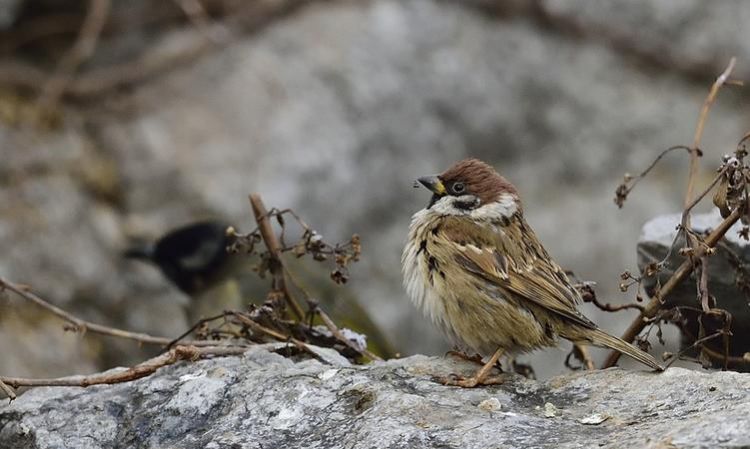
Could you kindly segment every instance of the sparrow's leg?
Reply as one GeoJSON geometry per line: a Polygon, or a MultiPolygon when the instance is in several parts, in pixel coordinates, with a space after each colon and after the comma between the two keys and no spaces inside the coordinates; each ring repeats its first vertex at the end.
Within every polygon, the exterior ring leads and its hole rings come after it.
{"type": "Polygon", "coordinates": [[[471,356],[464,352],[456,349],[454,349],[447,352],[446,356],[450,355],[451,356],[475,363],[483,367],[484,363],[482,360],[482,356],[478,354],[471,356]]]}
{"type": "Polygon", "coordinates": [[[498,348],[486,364],[484,364],[477,372],[474,376],[467,378],[442,378],[438,380],[445,385],[458,386],[465,388],[473,388],[479,385],[489,385],[502,383],[502,378],[498,376],[488,378],[488,376],[494,366],[505,351],[503,348],[498,348]]]}
{"type": "Polygon", "coordinates": [[[587,347],[577,343],[574,343],[574,347],[573,351],[577,359],[581,361],[586,369],[587,370],[594,370],[595,367],[587,347]]]}

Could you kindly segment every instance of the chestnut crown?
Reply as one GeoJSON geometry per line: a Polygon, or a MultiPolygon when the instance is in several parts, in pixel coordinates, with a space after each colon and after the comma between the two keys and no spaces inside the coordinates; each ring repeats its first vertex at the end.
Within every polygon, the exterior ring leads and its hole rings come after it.
{"type": "Polygon", "coordinates": [[[489,165],[477,159],[472,158],[459,161],[442,173],[437,176],[444,186],[446,194],[455,196],[472,195],[478,198],[483,205],[499,200],[503,194],[512,194],[517,198],[518,194],[516,188],[489,165]]]}

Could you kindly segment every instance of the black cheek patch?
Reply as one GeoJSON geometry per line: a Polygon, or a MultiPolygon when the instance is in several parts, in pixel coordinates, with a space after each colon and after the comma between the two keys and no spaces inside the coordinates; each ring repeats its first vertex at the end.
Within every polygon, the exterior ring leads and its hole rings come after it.
{"type": "Polygon", "coordinates": [[[469,201],[454,201],[453,204],[457,209],[464,210],[472,210],[476,208],[479,204],[480,203],[476,200],[473,200],[469,201]]]}

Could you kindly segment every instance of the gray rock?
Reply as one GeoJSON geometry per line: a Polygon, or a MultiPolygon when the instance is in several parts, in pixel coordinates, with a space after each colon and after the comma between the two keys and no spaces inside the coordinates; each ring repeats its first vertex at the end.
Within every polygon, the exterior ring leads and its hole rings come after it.
{"type": "MultiPolygon", "coordinates": [[[[655,2],[644,0],[598,2],[588,2],[584,0],[543,0],[544,6],[555,20],[576,24],[591,38],[598,38],[629,55],[640,56],[652,64],[656,63],[674,70],[683,70],[702,77],[716,77],[711,72],[723,69],[733,55],[746,62],[750,56],[750,44],[747,40],[736,38],[742,33],[750,19],[750,11],[742,0],[733,0],[718,2],[706,2],[699,0],[662,0],[655,2]]],[[[742,78],[749,73],[748,64],[738,64],[735,74],[742,78]]]]}
{"type": "Polygon", "coordinates": [[[673,367],[661,374],[614,369],[563,375],[541,383],[510,374],[503,385],[473,389],[448,388],[431,381],[431,375],[473,371],[475,366],[462,361],[417,356],[364,366],[326,365],[310,360],[294,362],[258,346],[242,357],[224,358],[170,366],[147,378],[125,384],[87,388],[38,388],[25,393],[11,405],[0,405],[0,446],[5,449],[190,448],[463,448],[530,448],[737,447],[750,445],[750,375],[730,372],[705,373],[673,367]]]}

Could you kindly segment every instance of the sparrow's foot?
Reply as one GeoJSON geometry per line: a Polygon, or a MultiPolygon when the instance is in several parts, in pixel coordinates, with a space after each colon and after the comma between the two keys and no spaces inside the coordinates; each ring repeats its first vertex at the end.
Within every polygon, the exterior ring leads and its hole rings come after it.
{"type": "Polygon", "coordinates": [[[464,360],[483,366],[484,364],[483,359],[482,361],[482,356],[478,354],[474,354],[473,356],[468,355],[468,354],[461,351],[455,350],[451,350],[446,352],[446,356],[452,356],[464,360]]]}
{"type": "Polygon", "coordinates": [[[504,349],[498,348],[489,360],[478,370],[474,376],[467,378],[456,375],[440,378],[437,381],[445,385],[451,385],[466,388],[473,388],[480,385],[488,385],[502,383],[500,376],[488,376],[496,363],[504,352],[504,349]]]}
{"type": "Polygon", "coordinates": [[[449,376],[441,376],[434,379],[437,382],[447,386],[456,386],[464,388],[474,388],[480,386],[496,385],[504,383],[504,375],[492,376],[485,376],[481,378],[477,375],[468,378],[457,374],[453,374],[449,376]]]}

